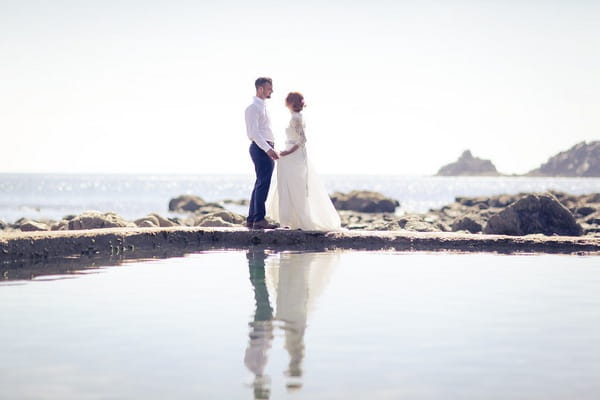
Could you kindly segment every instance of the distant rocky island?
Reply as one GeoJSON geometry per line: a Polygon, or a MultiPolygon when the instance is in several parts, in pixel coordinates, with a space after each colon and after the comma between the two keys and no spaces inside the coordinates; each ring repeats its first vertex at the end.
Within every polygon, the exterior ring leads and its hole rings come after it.
{"type": "MultiPolygon", "coordinates": [[[[526,176],[543,177],[600,177],[600,141],[593,141],[588,143],[584,142],[579,143],[569,149],[551,157],[548,161],[537,168],[524,175],[526,176]]],[[[491,161],[474,157],[470,151],[466,150],[462,154],[457,161],[444,166],[437,172],[436,176],[502,176],[491,161]]]]}
{"type": "Polygon", "coordinates": [[[479,158],[473,156],[470,150],[465,150],[457,161],[446,165],[440,168],[436,175],[439,176],[498,176],[500,175],[491,161],[479,158]]]}
{"type": "Polygon", "coordinates": [[[594,141],[589,143],[583,142],[577,144],[568,150],[560,153],[552,157],[538,168],[531,171],[526,175],[531,176],[545,176],[568,177],[600,177],[600,141],[594,141]]]}

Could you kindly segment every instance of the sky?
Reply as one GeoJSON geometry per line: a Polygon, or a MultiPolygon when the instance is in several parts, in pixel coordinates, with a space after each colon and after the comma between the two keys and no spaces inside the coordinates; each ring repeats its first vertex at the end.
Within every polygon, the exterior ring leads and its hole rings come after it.
{"type": "Polygon", "coordinates": [[[311,1],[167,1],[3,0],[0,4],[0,172],[237,174],[253,172],[244,122],[244,109],[252,100],[256,77],[271,76],[275,91],[268,103],[277,142],[282,143],[289,116],[283,100],[289,91],[302,91],[307,105],[305,112],[309,157],[319,172],[329,174],[430,175],[468,149],[476,156],[491,160],[502,173],[524,173],[579,142],[600,139],[600,1],[451,1],[311,1]]]}

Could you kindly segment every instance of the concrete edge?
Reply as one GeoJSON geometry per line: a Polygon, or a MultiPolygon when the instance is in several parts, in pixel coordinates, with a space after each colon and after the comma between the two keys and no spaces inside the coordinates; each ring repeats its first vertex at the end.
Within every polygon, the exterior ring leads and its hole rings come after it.
{"type": "Polygon", "coordinates": [[[275,229],[277,230],[255,231],[239,228],[171,227],[167,228],[118,228],[72,231],[17,232],[0,234],[0,263],[5,264],[28,261],[32,262],[68,257],[95,256],[109,257],[122,255],[126,253],[142,257],[163,251],[194,252],[209,248],[242,249],[257,246],[282,250],[314,250],[341,249],[370,250],[490,252],[509,254],[526,253],[582,254],[600,255],[600,237],[569,237],[534,235],[517,237],[511,236],[453,233],[424,233],[400,231],[358,231],[324,232],[275,229]]]}

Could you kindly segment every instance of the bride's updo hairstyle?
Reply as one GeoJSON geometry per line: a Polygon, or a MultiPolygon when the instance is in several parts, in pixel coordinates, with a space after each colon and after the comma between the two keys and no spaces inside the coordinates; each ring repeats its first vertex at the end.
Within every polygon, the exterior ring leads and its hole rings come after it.
{"type": "Polygon", "coordinates": [[[298,112],[302,111],[305,106],[304,99],[303,95],[301,93],[297,92],[291,92],[287,95],[286,100],[286,104],[292,105],[291,106],[291,108],[296,112],[298,112]]]}

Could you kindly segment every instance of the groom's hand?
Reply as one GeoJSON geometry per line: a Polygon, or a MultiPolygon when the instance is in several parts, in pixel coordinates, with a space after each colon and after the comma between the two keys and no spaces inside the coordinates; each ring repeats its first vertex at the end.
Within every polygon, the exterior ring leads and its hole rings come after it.
{"type": "Polygon", "coordinates": [[[272,149],[269,149],[267,152],[267,153],[272,160],[276,160],[280,158],[279,157],[276,152],[272,149]]]}

